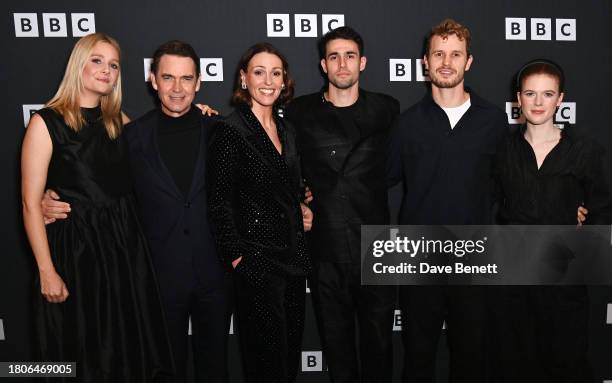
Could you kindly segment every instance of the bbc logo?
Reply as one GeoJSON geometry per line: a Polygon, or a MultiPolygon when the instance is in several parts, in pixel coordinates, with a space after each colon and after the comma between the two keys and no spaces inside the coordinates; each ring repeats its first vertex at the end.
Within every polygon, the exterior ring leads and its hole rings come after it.
{"type": "MultiPolygon", "coordinates": [[[[402,314],[400,310],[396,309],[394,310],[393,327],[393,332],[402,331],[402,314]]],[[[446,330],[447,326],[446,322],[444,321],[442,326],[442,330],[446,330]]]]}
{"type": "MultiPolygon", "coordinates": [[[[209,82],[221,82],[224,80],[223,71],[223,58],[200,58],[200,66],[201,70],[200,81],[209,82]]],[[[150,81],[150,70],[152,58],[144,58],[143,62],[144,66],[144,81],[150,81]]]]}
{"type": "MultiPolygon", "coordinates": [[[[576,102],[562,102],[559,107],[555,115],[554,120],[556,122],[564,122],[572,124],[576,123],[576,102]]],[[[506,112],[509,124],[521,124],[525,123],[525,119],[521,112],[520,108],[517,102],[506,102],[506,112]]]]}
{"type": "Polygon", "coordinates": [[[41,109],[46,105],[42,104],[24,104],[23,106],[22,104],[23,115],[24,127],[27,127],[29,123],[31,116],[37,111],[41,109]]]}
{"type": "MultiPolygon", "coordinates": [[[[42,13],[43,37],[68,37],[68,27],[65,13],[42,13]]],[[[37,13],[14,13],[15,37],[40,37],[39,28],[38,17],[37,13]]],[[[94,33],[96,32],[95,25],[95,13],[70,13],[71,23],[72,37],[79,37],[94,33]]]]}
{"type": "MultiPolygon", "coordinates": [[[[293,18],[294,22],[294,37],[318,37],[318,14],[295,14],[293,18]]],[[[290,24],[290,14],[267,14],[267,37],[291,37],[290,24]]],[[[321,35],[339,27],[344,26],[344,15],[340,14],[321,14],[321,35]]]]}
{"type": "MultiPolygon", "coordinates": [[[[408,82],[412,81],[412,59],[392,58],[389,61],[389,81],[394,82],[408,82]]],[[[415,75],[414,81],[430,81],[427,72],[422,63],[422,59],[415,59],[414,71],[415,75]]]]}
{"type": "MultiPolygon", "coordinates": [[[[530,18],[530,40],[552,40],[552,19],[548,18],[530,18]]],[[[506,40],[527,40],[527,18],[505,18],[505,24],[506,40]]],[[[576,19],[555,19],[555,41],[576,41],[576,19]]]]}
{"type": "Polygon", "coordinates": [[[302,371],[305,372],[327,371],[327,366],[324,360],[322,351],[302,351],[302,371]]]}
{"type": "Polygon", "coordinates": [[[401,311],[397,309],[395,311],[394,309],[393,326],[393,332],[402,331],[402,318],[401,311]]]}

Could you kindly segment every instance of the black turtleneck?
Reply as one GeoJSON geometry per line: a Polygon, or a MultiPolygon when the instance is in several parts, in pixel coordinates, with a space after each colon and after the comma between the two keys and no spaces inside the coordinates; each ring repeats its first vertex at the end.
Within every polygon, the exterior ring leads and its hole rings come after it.
{"type": "Polygon", "coordinates": [[[185,114],[179,117],[171,117],[160,111],[160,121],[158,133],[158,146],[161,157],[168,170],[172,176],[179,190],[187,197],[191,185],[200,146],[201,124],[202,115],[200,111],[192,106],[190,110],[185,114]]]}

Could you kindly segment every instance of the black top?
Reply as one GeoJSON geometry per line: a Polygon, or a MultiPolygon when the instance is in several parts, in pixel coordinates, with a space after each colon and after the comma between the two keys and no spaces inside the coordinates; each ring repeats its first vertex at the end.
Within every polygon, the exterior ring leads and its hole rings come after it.
{"type": "Polygon", "coordinates": [[[503,143],[496,158],[495,165],[495,177],[499,186],[500,212],[500,222],[510,224],[528,224],[575,225],[578,206],[583,205],[588,209],[587,224],[612,224],[612,199],[603,170],[602,162],[603,148],[593,140],[576,135],[572,127],[563,129],[560,141],[549,153],[538,170],[534,151],[524,137],[525,127],[523,126],[503,143]]]}
{"type": "Polygon", "coordinates": [[[399,224],[436,225],[488,224],[493,222],[494,188],[492,174],[492,167],[495,153],[502,140],[508,133],[507,115],[501,110],[469,90],[471,105],[452,130],[446,114],[440,106],[435,103],[429,92],[422,100],[402,113],[396,122],[390,142],[388,170],[388,179],[390,186],[403,181],[404,191],[399,220],[399,224]]]}
{"type": "Polygon", "coordinates": [[[268,280],[270,272],[289,275],[305,275],[310,269],[309,258],[306,251],[300,204],[301,194],[299,160],[295,146],[295,134],[291,126],[279,118],[275,118],[279,138],[282,145],[282,154],[280,154],[251,110],[245,106],[239,108],[224,120],[216,130],[215,136],[210,148],[207,183],[209,214],[221,260],[228,268],[233,260],[243,257],[236,270],[255,285],[261,286],[268,280]]]}
{"type": "Polygon", "coordinates": [[[193,288],[196,279],[200,287],[217,286],[223,282],[225,270],[218,260],[207,216],[207,198],[205,189],[207,148],[218,118],[199,115],[200,129],[198,155],[193,164],[194,169],[189,192],[185,194],[181,192],[160,155],[158,135],[161,119],[159,109],[154,109],[127,125],[125,135],[128,142],[134,189],[138,202],[142,225],[147,236],[159,278],[164,280],[160,282],[172,294],[177,291],[188,291],[193,288]]]}
{"type": "Polygon", "coordinates": [[[158,145],[161,157],[165,165],[172,176],[179,190],[186,196],[189,192],[194,173],[197,158],[200,146],[201,119],[201,111],[192,106],[190,110],[185,114],[179,117],[172,117],[167,115],[160,110],[160,123],[157,131],[158,137],[158,145]]]}
{"type": "Polygon", "coordinates": [[[86,123],[78,132],[68,127],[65,123],[63,117],[51,109],[45,108],[37,112],[45,120],[53,145],[53,151],[51,160],[49,165],[46,188],[52,189],[58,193],[62,200],[73,204],[79,202],[101,204],[127,194],[131,191],[131,182],[128,161],[127,145],[122,134],[117,139],[111,139],[108,135],[101,117],[100,107],[94,108],[80,108],[86,123]]]}
{"type": "Polygon", "coordinates": [[[349,107],[337,107],[324,99],[322,91],[297,98],[288,105],[287,116],[296,127],[298,147],[302,161],[302,170],[307,184],[313,192],[314,198],[310,205],[315,217],[310,242],[313,257],[324,260],[338,262],[359,262],[361,224],[389,224],[389,218],[385,172],[387,141],[393,120],[399,112],[399,102],[388,95],[368,92],[360,88],[358,100],[349,107]]]}

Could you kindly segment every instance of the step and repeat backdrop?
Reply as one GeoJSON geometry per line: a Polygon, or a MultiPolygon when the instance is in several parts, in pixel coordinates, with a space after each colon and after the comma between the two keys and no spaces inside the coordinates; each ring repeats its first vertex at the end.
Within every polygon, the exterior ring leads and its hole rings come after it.
{"type": "MultiPolygon", "coordinates": [[[[506,111],[510,125],[521,123],[512,88],[513,77],[522,64],[534,58],[548,58],[557,62],[567,71],[566,96],[555,118],[558,123],[575,125],[578,130],[596,138],[612,152],[612,129],[610,112],[612,81],[612,36],[607,25],[612,15],[612,3],[606,0],[580,2],[567,0],[466,1],[346,0],[284,1],[280,0],[232,1],[78,1],[4,0],[2,20],[2,116],[3,138],[0,142],[4,168],[2,230],[3,247],[0,258],[0,361],[32,361],[32,339],[30,302],[35,267],[22,226],[19,178],[19,153],[24,131],[32,112],[41,107],[54,93],[61,79],[71,48],[79,37],[96,31],[108,33],[122,45],[123,109],[130,117],[136,118],[155,106],[155,98],[147,81],[150,57],[157,46],[170,39],[181,39],[193,45],[199,55],[202,69],[201,88],[196,100],[213,106],[226,115],[230,110],[229,101],[237,61],[247,47],[258,41],[270,41],[286,54],[295,79],[297,95],[318,91],[324,84],[319,67],[316,41],[324,32],[342,25],[352,26],[364,36],[367,67],[361,77],[361,87],[395,96],[404,109],[418,101],[427,89],[428,79],[421,62],[424,39],[430,27],[450,16],[472,29],[474,62],[465,79],[468,86],[506,111]]],[[[591,359],[598,382],[612,382],[612,287],[591,287],[591,359]]],[[[326,361],[321,349],[309,301],[299,382],[326,382],[326,361]]],[[[396,335],[396,377],[401,370],[400,355],[401,312],[397,311],[392,325],[396,335]]],[[[232,334],[230,341],[232,380],[239,383],[239,358],[235,338],[232,334]]],[[[446,380],[447,351],[441,346],[438,381],[446,380]]],[[[612,183],[612,155],[605,157],[608,178],[612,183]]]]}

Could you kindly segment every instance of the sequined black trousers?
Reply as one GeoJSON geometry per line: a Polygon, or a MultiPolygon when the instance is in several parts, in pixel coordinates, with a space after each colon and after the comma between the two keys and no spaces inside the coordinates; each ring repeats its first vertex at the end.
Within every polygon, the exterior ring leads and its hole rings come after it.
{"type": "Polygon", "coordinates": [[[253,286],[239,273],[234,273],[237,318],[236,319],[243,365],[244,381],[248,383],[287,383],[294,382],[298,372],[304,323],[305,297],[305,278],[273,275],[268,276],[267,281],[263,286],[253,286]]]}

